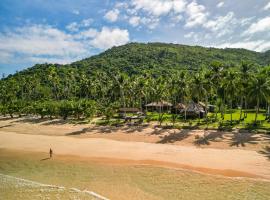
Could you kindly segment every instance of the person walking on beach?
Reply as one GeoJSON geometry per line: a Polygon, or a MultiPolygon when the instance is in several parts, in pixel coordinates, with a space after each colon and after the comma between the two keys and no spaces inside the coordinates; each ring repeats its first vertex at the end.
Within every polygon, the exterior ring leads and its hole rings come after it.
{"type": "Polygon", "coordinates": [[[49,152],[50,156],[51,159],[53,155],[53,152],[51,148],[50,148],[49,152]]]}

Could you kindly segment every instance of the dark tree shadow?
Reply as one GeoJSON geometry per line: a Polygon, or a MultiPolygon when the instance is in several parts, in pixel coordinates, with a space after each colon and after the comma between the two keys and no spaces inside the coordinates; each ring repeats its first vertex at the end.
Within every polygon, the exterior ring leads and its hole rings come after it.
{"type": "Polygon", "coordinates": [[[67,133],[66,136],[75,135],[79,135],[87,133],[90,129],[88,128],[84,128],[78,131],[74,131],[70,133],[67,133]]]}
{"type": "Polygon", "coordinates": [[[87,133],[92,133],[90,132],[98,131],[98,133],[102,133],[107,134],[112,133],[117,131],[121,131],[124,133],[128,133],[126,134],[132,133],[138,131],[136,132],[141,132],[149,126],[146,124],[142,125],[128,125],[121,127],[123,126],[97,126],[85,128],[83,128],[80,130],[65,134],[68,136],[69,135],[79,135],[87,133]]]}
{"type": "Polygon", "coordinates": [[[0,126],[0,130],[2,128],[10,127],[14,125],[3,125],[5,126],[0,126]]]}
{"type": "Polygon", "coordinates": [[[45,122],[50,120],[51,119],[43,118],[21,118],[11,123],[29,123],[36,124],[45,122]]]}
{"type": "Polygon", "coordinates": [[[14,116],[13,118],[6,116],[7,117],[2,117],[1,116],[0,121],[5,121],[17,119],[21,118],[18,116],[14,116]]]}
{"type": "Polygon", "coordinates": [[[44,125],[62,125],[67,124],[70,122],[68,120],[58,119],[56,120],[51,120],[45,123],[42,124],[44,125]]]}
{"type": "Polygon", "coordinates": [[[158,126],[153,128],[155,129],[149,134],[152,135],[158,135],[168,132],[168,129],[158,128],[158,126]]]}
{"type": "Polygon", "coordinates": [[[112,132],[116,129],[111,127],[105,126],[96,126],[94,127],[83,128],[80,130],[71,132],[66,134],[66,136],[77,135],[79,135],[94,132],[92,131],[97,131],[101,133],[107,134],[112,132]]]}
{"type": "Polygon", "coordinates": [[[262,154],[267,158],[270,160],[270,146],[266,146],[268,147],[264,147],[263,150],[259,151],[258,153],[262,154]]]}
{"type": "Polygon", "coordinates": [[[239,147],[240,146],[245,147],[247,143],[248,144],[257,144],[259,140],[259,137],[258,136],[254,136],[254,134],[250,133],[243,133],[237,132],[239,133],[234,133],[233,137],[231,139],[230,146],[235,146],[239,147]]]}
{"type": "Polygon", "coordinates": [[[142,131],[148,127],[148,124],[138,125],[134,124],[136,125],[127,126],[120,129],[121,130],[123,130],[123,132],[127,133],[140,132],[144,132],[142,131]]]}
{"type": "Polygon", "coordinates": [[[186,130],[184,129],[178,132],[176,132],[174,131],[175,132],[168,134],[170,135],[166,135],[159,141],[157,143],[165,144],[166,143],[174,143],[174,142],[183,140],[189,137],[190,135],[190,130],[186,130]]]}
{"type": "Polygon", "coordinates": [[[195,138],[194,144],[197,146],[206,145],[210,145],[210,143],[208,139],[206,138],[208,137],[203,136],[199,136],[196,140],[195,138]]]}
{"type": "Polygon", "coordinates": [[[223,139],[223,135],[224,133],[219,131],[217,132],[211,132],[207,134],[206,134],[203,136],[199,136],[196,138],[195,139],[194,144],[198,146],[203,145],[210,145],[210,142],[217,142],[222,139],[223,139]]]}

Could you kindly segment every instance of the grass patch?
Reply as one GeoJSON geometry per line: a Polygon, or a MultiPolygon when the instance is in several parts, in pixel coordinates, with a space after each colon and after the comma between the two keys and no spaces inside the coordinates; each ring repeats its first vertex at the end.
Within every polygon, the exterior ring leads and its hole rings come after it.
{"type": "MultiPolygon", "coordinates": [[[[185,121],[183,115],[178,115],[175,122],[175,128],[202,129],[213,129],[230,130],[234,128],[252,130],[257,131],[270,132],[270,123],[265,118],[265,110],[261,110],[258,115],[257,120],[257,125],[254,125],[255,114],[255,110],[246,110],[247,115],[244,119],[244,113],[242,113],[242,120],[240,120],[240,110],[236,109],[232,111],[232,124],[231,121],[231,115],[229,111],[224,114],[224,118],[222,118],[221,113],[216,114],[214,113],[208,113],[208,120],[205,118],[201,119],[195,118],[189,118],[185,121]]],[[[159,116],[158,112],[148,112],[146,121],[148,122],[153,121],[158,122],[159,116]]],[[[170,125],[172,124],[172,114],[166,112],[163,117],[163,124],[170,125]]]]}

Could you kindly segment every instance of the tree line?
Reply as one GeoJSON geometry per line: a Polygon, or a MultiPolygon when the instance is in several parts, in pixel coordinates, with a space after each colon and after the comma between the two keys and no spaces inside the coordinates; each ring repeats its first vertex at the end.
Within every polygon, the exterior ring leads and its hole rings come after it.
{"type": "Polygon", "coordinates": [[[241,108],[240,121],[246,114],[246,109],[255,109],[256,114],[255,123],[257,119],[260,108],[268,109],[270,98],[270,66],[259,67],[250,63],[243,63],[238,66],[233,66],[218,62],[214,62],[207,66],[200,67],[196,70],[182,69],[184,70],[164,70],[160,71],[150,70],[145,70],[135,73],[129,73],[121,71],[117,68],[107,69],[100,69],[96,68],[88,71],[82,71],[78,68],[74,67],[67,67],[56,65],[37,65],[35,68],[0,80],[0,111],[2,115],[10,115],[12,118],[14,115],[35,114],[42,117],[47,116],[51,118],[60,116],[65,119],[70,116],[80,119],[99,115],[112,116],[118,107],[135,107],[143,109],[145,104],[155,101],[159,101],[163,100],[168,101],[175,105],[180,102],[185,104],[191,101],[216,105],[217,111],[223,115],[227,112],[231,112],[235,108],[241,108]]]}

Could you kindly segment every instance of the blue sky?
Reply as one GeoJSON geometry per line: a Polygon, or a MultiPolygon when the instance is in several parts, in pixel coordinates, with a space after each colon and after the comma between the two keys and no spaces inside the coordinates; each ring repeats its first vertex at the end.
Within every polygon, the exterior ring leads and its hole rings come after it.
{"type": "Polygon", "coordinates": [[[10,74],[38,63],[69,63],[96,54],[114,46],[122,45],[131,42],[161,42],[208,46],[223,48],[229,47],[234,48],[245,48],[262,52],[270,49],[270,0],[262,0],[258,1],[252,0],[132,0],[126,1],[106,0],[0,0],[0,73],[10,74]]]}

